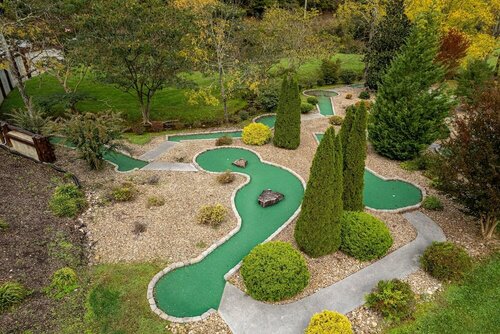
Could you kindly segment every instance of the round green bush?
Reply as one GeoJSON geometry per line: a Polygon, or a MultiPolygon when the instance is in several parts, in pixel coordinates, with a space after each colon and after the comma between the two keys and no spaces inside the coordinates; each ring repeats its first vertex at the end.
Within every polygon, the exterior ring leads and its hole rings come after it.
{"type": "Polygon", "coordinates": [[[301,107],[301,113],[304,114],[309,113],[313,108],[314,110],[315,105],[308,103],[301,103],[300,109],[301,107]]]}
{"type": "Polygon", "coordinates": [[[242,134],[242,139],[245,144],[252,145],[256,145],[260,146],[266,144],[271,139],[272,135],[271,129],[267,126],[261,123],[252,123],[243,128],[242,134]]]}
{"type": "Polygon", "coordinates": [[[7,282],[0,286],[0,312],[7,310],[11,307],[21,302],[29,293],[24,286],[16,282],[7,282]]]}
{"type": "Polygon", "coordinates": [[[54,298],[59,299],[72,292],[78,288],[78,278],[76,272],[72,269],[68,267],[65,267],[58,270],[53,274],[51,284],[44,290],[49,296],[54,298]]]}
{"type": "Polygon", "coordinates": [[[55,216],[62,217],[69,217],[71,218],[77,215],[85,208],[87,204],[84,193],[73,184],[66,184],[57,187],[51,198],[49,202],[49,207],[55,216]]]}
{"type": "Polygon", "coordinates": [[[314,106],[318,104],[318,102],[319,102],[317,97],[313,96],[309,96],[308,98],[307,96],[307,103],[308,103],[314,106]]]}
{"type": "Polygon", "coordinates": [[[370,99],[370,93],[367,91],[362,91],[359,95],[358,97],[361,99],[367,100],[370,99]]]}
{"type": "Polygon", "coordinates": [[[340,74],[340,79],[343,83],[348,84],[350,84],[354,82],[357,78],[357,73],[351,70],[342,70],[340,74]]]}
{"type": "Polygon", "coordinates": [[[342,218],[341,243],[341,250],[351,256],[362,261],[365,261],[379,258],[386,254],[393,242],[390,232],[384,223],[380,220],[364,212],[345,212],[342,218]]]}
{"type": "Polygon", "coordinates": [[[351,323],[346,316],[337,312],[325,310],[320,313],[317,313],[313,315],[307,328],[304,334],[353,334],[351,323]]]}
{"type": "Polygon", "coordinates": [[[426,196],[422,203],[422,207],[426,209],[435,211],[439,211],[443,210],[443,205],[439,198],[435,196],[426,196]]]}
{"type": "Polygon", "coordinates": [[[396,279],[388,281],[379,281],[377,286],[372,293],[366,296],[366,301],[368,306],[379,313],[385,318],[391,321],[399,321],[408,318],[413,312],[415,308],[415,295],[408,283],[396,279]]]}
{"type": "Polygon", "coordinates": [[[307,286],[310,276],[305,260],[302,254],[296,250],[288,243],[276,241],[262,244],[255,247],[243,260],[241,272],[248,294],[257,300],[268,301],[278,301],[292,297],[300,292],[307,286]]]}
{"type": "Polygon", "coordinates": [[[435,242],[425,250],[420,260],[422,268],[432,276],[440,280],[447,281],[453,281],[460,280],[472,267],[472,260],[466,251],[461,247],[450,242],[435,242]]]}
{"type": "Polygon", "coordinates": [[[334,115],[329,118],[329,123],[332,125],[338,126],[342,125],[343,121],[343,117],[336,115],[334,115]]]}

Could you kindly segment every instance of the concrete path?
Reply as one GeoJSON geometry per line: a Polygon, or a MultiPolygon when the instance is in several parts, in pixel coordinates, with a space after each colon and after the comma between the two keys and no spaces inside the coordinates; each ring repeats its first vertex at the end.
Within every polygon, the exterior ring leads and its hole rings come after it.
{"type": "Polygon", "coordinates": [[[146,161],[152,161],[157,159],[158,158],[173,147],[179,143],[167,141],[166,140],[160,144],[153,149],[145,153],[138,158],[138,159],[146,161]]]}
{"type": "Polygon", "coordinates": [[[434,241],[444,241],[445,237],[441,228],[423,213],[417,211],[404,214],[405,218],[416,228],[418,234],[415,240],[391,253],[373,264],[330,286],[319,291],[312,295],[293,303],[282,305],[271,305],[256,301],[229,283],[226,284],[219,309],[219,313],[235,334],[253,333],[266,334],[275,334],[284,333],[288,334],[303,333],[312,315],[325,309],[337,311],[346,314],[364,303],[364,296],[370,292],[379,280],[386,280],[396,278],[403,278],[416,271],[419,267],[418,259],[425,249],[434,241]]]}
{"type": "Polygon", "coordinates": [[[147,165],[140,170],[144,170],[165,171],[176,171],[191,172],[195,172],[199,170],[191,163],[178,163],[168,162],[158,161],[156,162],[152,162],[147,165]]]}

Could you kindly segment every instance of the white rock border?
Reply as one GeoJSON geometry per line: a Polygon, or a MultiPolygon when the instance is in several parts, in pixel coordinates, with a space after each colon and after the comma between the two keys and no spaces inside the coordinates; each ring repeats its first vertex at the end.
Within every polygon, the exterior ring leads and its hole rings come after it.
{"type": "MultiPolygon", "coordinates": [[[[190,132],[173,134],[165,135],[166,142],[167,140],[168,142],[170,137],[180,136],[197,135],[209,134],[224,133],[229,133],[233,132],[242,131],[242,129],[231,129],[227,130],[221,130],[202,132],[190,132]]],[[[216,140],[216,138],[209,138],[205,139],[188,139],[176,141],[177,143],[195,141],[201,141],[216,140]]]]}
{"type": "MultiPolygon", "coordinates": [[[[330,98],[330,102],[332,107],[333,115],[336,115],[333,98],[337,96],[340,96],[341,94],[333,89],[334,88],[327,89],[323,89],[317,88],[319,89],[308,89],[303,91],[302,93],[304,96],[311,97],[315,97],[317,96],[307,94],[307,92],[314,91],[322,91],[320,90],[326,91],[333,92],[337,94],[336,96],[332,96],[328,98],[330,98]]],[[[316,104],[316,107],[319,114],[326,118],[330,117],[331,116],[321,114],[319,104],[316,104]]]]}
{"type": "MultiPolygon", "coordinates": [[[[397,177],[388,178],[383,176],[369,168],[365,166],[365,169],[376,176],[384,181],[399,181],[407,183],[414,186],[420,190],[421,194],[421,201],[417,204],[397,209],[377,209],[366,206],[364,207],[367,209],[374,212],[395,213],[401,213],[416,210],[420,208],[424,199],[426,196],[426,190],[419,185],[408,181],[401,178],[397,177]]],[[[319,140],[317,136],[319,134],[325,134],[321,132],[313,132],[312,134],[319,146],[319,140]]]]}
{"type": "MultiPolygon", "coordinates": [[[[157,307],[154,295],[154,287],[160,278],[169,272],[175,269],[193,264],[201,261],[209,254],[219,246],[228,240],[241,229],[242,220],[236,208],[235,199],[237,192],[245,186],[251,181],[251,177],[245,173],[233,172],[245,177],[246,181],[239,187],[233,191],[231,198],[232,209],[237,219],[237,226],[224,237],[213,244],[196,258],[184,261],[174,263],[168,266],[154,276],[148,285],[147,294],[148,302],[152,311],[165,320],[180,323],[185,323],[203,320],[207,318],[210,314],[218,312],[211,308],[200,316],[179,318],[169,315],[157,307]]],[[[214,172],[206,171],[197,164],[196,160],[198,156],[208,151],[217,150],[223,148],[236,148],[249,151],[256,155],[262,163],[268,164],[287,171],[299,179],[305,191],[306,183],[301,176],[289,168],[264,160],[259,153],[251,149],[239,146],[232,146],[227,145],[214,148],[208,148],[196,154],[193,159],[193,163],[197,169],[210,174],[220,174],[223,172],[214,172]]],[[[294,220],[300,212],[301,208],[300,205],[290,218],[263,242],[264,243],[271,240],[294,220]]],[[[241,267],[242,261],[241,261],[224,275],[224,279],[226,280],[241,267]]]]}

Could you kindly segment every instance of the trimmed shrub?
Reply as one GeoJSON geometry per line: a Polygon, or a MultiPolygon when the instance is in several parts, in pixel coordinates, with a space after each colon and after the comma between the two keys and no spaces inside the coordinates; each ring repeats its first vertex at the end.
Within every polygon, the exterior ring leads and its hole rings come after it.
{"type": "Polygon", "coordinates": [[[235,179],[235,174],[230,171],[232,170],[228,170],[223,173],[218,175],[217,174],[216,180],[217,178],[218,183],[223,184],[227,184],[232,183],[235,179]]]}
{"type": "Polygon", "coordinates": [[[241,272],[248,294],[257,300],[270,301],[278,301],[292,297],[302,291],[307,285],[309,281],[310,275],[303,255],[292,247],[289,243],[277,241],[258,245],[244,258],[242,263],[241,272]]]}
{"type": "Polygon", "coordinates": [[[443,206],[440,199],[438,197],[434,196],[426,196],[422,203],[422,207],[425,209],[436,211],[438,211],[443,210],[443,206]]]}
{"type": "Polygon", "coordinates": [[[136,190],[132,184],[130,183],[123,183],[122,186],[114,188],[111,194],[113,199],[116,201],[120,202],[124,202],[131,201],[135,198],[136,194],[136,190]]]}
{"type": "Polygon", "coordinates": [[[379,258],[386,254],[388,250],[392,245],[393,241],[389,230],[382,221],[364,212],[344,212],[342,219],[342,237],[341,250],[359,260],[366,261],[379,258]]]}
{"type": "Polygon", "coordinates": [[[308,113],[313,109],[316,107],[312,104],[308,103],[301,103],[300,110],[301,108],[301,113],[304,114],[308,113]]]}
{"type": "Polygon", "coordinates": [[[307,97],[307,103],[312,104],[314,106],[316,106],[318,103],[319,102],[317,97],[313,96],[309,96],[311,97],[307,97]]]}
{"type": "Polygon", "coordinates": [[[346,94],[345,98],[350,100],[351,98],[352,100],[352,94],[348,93],[350,94],[346,94]]]}
{"type": "Polygon", "coordinates": [[[340,73],[340,80],[344,83],[349,85],[350,84],[351,84],[357,79],[358,75],[355,71],[349,70],[342,70],[340,73]]]}
{"type": "Polygon", "coordinates": [[[278,147],[288,149],[296,149],[300,144],[300,126],[301,120],[300,116],[301,110],[301,102],[299,90],[296,78],[285,76],[283,80],[279,103],[276,115],[276,120],[274,128],[274,133],[273,144],[278,147]]]}
{"type": "Polygon", "coordinates": [[[341,62],[340,60],[336,60],[336,61],[328,59],[327,59],[322,60],[322,61],[320,69],[323,83],[327,85],[334,84],[338,82],[339,78],[339,74],[341,66],[341,62]]]}
{"type": "Polygon", "coordinates": [[[62,217],[68,217],[72,218],[79,214],[86,206],[87,204],[84,193],[77,187],[72,184],[66,184],[56,187],[56,188],[49,202],[49,207],[52,212],[55,216],[62,217]]]}
{"type": "Polygon", "coordinates": [[[198,214],[198,222],[201,224],[213,226],[215,227],[220,225],[225,221],[227,214],[227,209],[223,205],[219,204],[212,205],[202,206],[198,214]]]}
{"type": "Polygon", "coordinates": [[[16,282],[6,282],[0,286],[0,313],[9,309],[13,306],[20,303],[29,293],[27,289],[22,285],[16,282]]]}
{"type": "Polygon", "coordinates": [[[74,291],[74,290],[78,288],[78,278],[76,272],[72,269],[68,267],[65,267],[58,270],[53,274],[50,285],[45,289],[46,294],[54,299],[59,299],[74,291]]]}
{"type": "Polygon", "coordinates": [[[362,91],[359,95],[358,97],[361,99],[366,100],[370,99],[370,93],[367,91],[362,91]]]}
{"type": "Polygon", "coordinates": [[[304,334],[352,334],[353,332],[352,327],[350,322],[346,316],[337,312],[326,310],[315,314],[314,314],[304,334]]]}
{"type": "Polygon", "coordinates": [[[251,123],[244,128],[242,134],[242,139],[245,144],[252,145],[256,145],[260,146],[268,143],[272,136],[271,129],[267,126],[261,123],[251,123]]]}
{"type": "Polygon", "coordinates": [[[297,243],[301,249],[311,257],[317,257],[331,253],[339,249],[341,241],[341,218],[343,209],[342,194],[343,186],[342,165],[342,149],[340,135],[335,136],[334,127],[329,127],[319,145],[313,160],[300,214],[295,227],[294,236],[297,243]]]}
{"type": "Polygon", "coordinates": [[[450,242],[435,242],[426,249],[420,260],[421,265],[424,270],[432,276],[443,281],[454,281],[462,279],[466,272],[468,272],[472,267],[472,261],[469,255],[462,247],[450,242]]]}
{"type": "Polygon", "coordinates": [[[217,138],[215,142],[215,146],[219,146],[232,145],[233,143],[233,139],[232,137],[225,135],[227,136],[224,136],[217,138]]]}
{"type": "Polygon", "coordinates": [[[415,308],[415,295],[408,283],[396,279],[386,281],[379,281],[377,286],[372,293],[366,296],[366,301],[368,306],[382,315],[386,319],[393,321],[398,321],[406,319],[410,317],[415,308]]]}
{"type": "Polygon", "coordinates": [[[343,121],[343,117],[336,115],[334,115],[329,118],[329,123],[332,125],[338,126],[342,125],[343,121]]]}
{"type": "Polygon", "coordinates": [[[148,197],[146,205],[147,208],[155,207],[159,207],[164,205],[165,204],[165,200],[163,197],[157,196],[150,196],[152,197],[148,197]]]}

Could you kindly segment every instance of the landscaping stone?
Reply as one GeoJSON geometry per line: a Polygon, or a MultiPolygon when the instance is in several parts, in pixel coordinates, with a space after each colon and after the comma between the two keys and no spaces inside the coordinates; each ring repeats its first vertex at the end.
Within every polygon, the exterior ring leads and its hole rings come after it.
{"type": "Polygon", "coordinates": [[[237,159],[239,160],[235,160],[232,164],[235,166],[242,168],[246,168],[247,164],[248,164],[247,160],[243,159],[237,159]]]}
{"type": "Polygon", "coordinates": [[[278,192],[275,192],[269,189],[263,191],[260,195],[258,199],[259,204],[263,207],[271,206],[272,205],[276,204],[284,199],[284,195],[278,192]]]}

